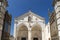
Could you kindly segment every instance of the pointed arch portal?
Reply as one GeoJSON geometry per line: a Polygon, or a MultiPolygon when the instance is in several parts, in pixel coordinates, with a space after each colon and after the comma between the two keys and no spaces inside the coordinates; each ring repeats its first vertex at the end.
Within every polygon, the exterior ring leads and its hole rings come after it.
{"type": "Polygon", "coordinates": [[[31,30],[31,39],[34,40],[42,40],[42,29],[40,25],[38,24],[34,24],[31,30]]]}
{"type": "Polygon", "coordinates": [[[18,33],[17,40],[28,40],[28,29],[24,24],[20,24],[18,29],[18,33]]]}

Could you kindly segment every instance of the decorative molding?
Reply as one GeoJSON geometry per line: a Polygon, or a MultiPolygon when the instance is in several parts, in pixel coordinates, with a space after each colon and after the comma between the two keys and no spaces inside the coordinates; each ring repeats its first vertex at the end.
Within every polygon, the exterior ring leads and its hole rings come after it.
{"type": "Polygon", "coordinates": [[[28,12],[23,15],[15,18],[16,20],[20,20],[23,19],[23,18],[28,16],[31,15],[35,16],[40,19],[45,20],[43,17],[39,16],[32,12],[28,12]]]}
{"type": "Polygon", "coordinates": [[[60,19],[60,17],[56,19],[56,20],[60,19]]]}

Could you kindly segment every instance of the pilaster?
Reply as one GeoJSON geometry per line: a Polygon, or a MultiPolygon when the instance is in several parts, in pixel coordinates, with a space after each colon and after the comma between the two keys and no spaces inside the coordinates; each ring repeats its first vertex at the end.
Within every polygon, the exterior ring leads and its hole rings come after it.
{"type": "Polygon", "coordinates": [[[28,30],[28,40],[31,40],[31,30],[28,30]]]}
{"type": "Polygon", "coordinates": [[[31,29],[29,24],[28,31],[28,40],[31,40],[31,29]]]}

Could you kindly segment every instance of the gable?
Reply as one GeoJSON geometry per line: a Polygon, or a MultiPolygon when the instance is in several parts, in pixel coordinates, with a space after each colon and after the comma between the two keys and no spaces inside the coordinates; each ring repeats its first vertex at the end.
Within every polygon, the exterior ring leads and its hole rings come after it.
{"type": "Polygon", "coordinates": [[[26,21],[30,21],[28,20],[35,21],[44,21],[45,19],[43,17],[39,16],[34,13],[30,11],[28,12],[23,15],[16,18],[15,19],[15,20],[26,21]]]}

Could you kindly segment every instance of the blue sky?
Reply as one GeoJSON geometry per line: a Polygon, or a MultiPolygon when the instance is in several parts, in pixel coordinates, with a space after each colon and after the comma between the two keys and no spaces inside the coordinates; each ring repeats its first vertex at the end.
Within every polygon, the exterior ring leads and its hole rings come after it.
{"type": "Polygon", "coordinates": [[[48,20],[48,17],[49,19],[48,14],[48,10],[49,8],[51,12],[53,10],[52,1],[53,0],[8,0],[8,4],[9,6],[7,8],[8,12],[12,15],[12,19],[11,30],[11,35],[13,35],[14,30],[13,32],[14,28],[14,18],[18,16],[20,16],[26,12],[28,12],[30,10],[40,16],[44,17],[46,21],[47,24],[48,20]]]}

